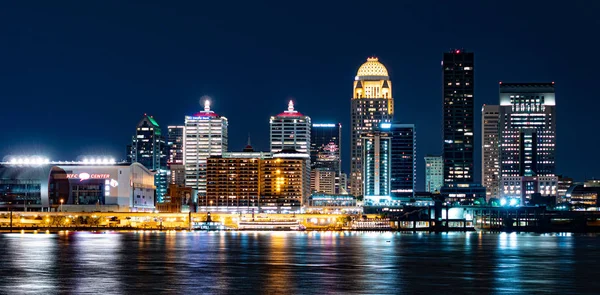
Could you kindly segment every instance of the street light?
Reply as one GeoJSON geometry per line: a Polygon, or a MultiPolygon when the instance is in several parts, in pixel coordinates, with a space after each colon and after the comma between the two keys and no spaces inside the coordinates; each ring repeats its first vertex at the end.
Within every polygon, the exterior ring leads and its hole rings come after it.
{"type": "Polygon", "coordinates": [[[64,200],[62,199],[60,199],[60,211],[63,212],[63,204],[64,200]]]}

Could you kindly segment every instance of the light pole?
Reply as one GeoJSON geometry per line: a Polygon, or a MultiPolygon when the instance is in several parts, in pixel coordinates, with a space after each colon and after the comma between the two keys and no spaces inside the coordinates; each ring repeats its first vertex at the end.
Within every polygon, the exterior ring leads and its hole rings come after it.
{"type": "Polygon", "coordinates": [[[64,200],[62,199],[60,199],[60,212],[63,212],[63,204],[64,200]]]}

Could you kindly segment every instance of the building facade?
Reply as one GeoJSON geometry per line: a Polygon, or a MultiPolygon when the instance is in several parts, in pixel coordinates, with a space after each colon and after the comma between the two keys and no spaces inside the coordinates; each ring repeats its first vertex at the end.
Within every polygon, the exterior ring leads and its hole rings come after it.
{"type": "Polygon", "coordinates": [[[386,132],[390,140],[390,196],[393,198],[414,197],[416,182],[416,132],[414,124],[381,123],[381,130],[386,132]]]}
{"type": "Polygon", "coordinates": [[[152,116],[145,115],[137,125],[136,134],[132,139],[130,158],[131,162],[138,162],[150,170],[156,171],[154,176],[155,180],[157,202],[160,202],[167,191],[168,177],[167,163],[168,157],[168,148],[163,135],[161,128],[152,116]]]}
{"type": "Polygon", "coordinates": [[[499,197],[500,168],[499,151],[499,111],[500,106],[496,105],[483,105],[482,112],[482,167],[481,171],[482,175],[482,183],[486,188],[487,199],[499,197]]]}
{"type": "Polygon", "coordinates": [[[181,186],[185,186],[185,168],[183,164],[184,144],[185,126],[168,126],[168,132],[167,143],[169,154],[167,165],[169,172],[169,183],[181,186]]]}
{"type": "Polygon", "coordinates": [[[293,150],[284,150],[273,154],[272,158],[262,160],[260,167],[260,182],[259,184],[261,212],[277,212],[281,213],[292,212],[300,212],[302,206],[307,200],[310,195],[310,178],[309,155],[304,153],[293,150]]]}
{"type": "Polygon", "coordinates": [[[392,93],[392,84],[386,67],[374,57],[369,57],[365,63],[361,65],[357,72],[353,86],[353,94],[351,102],[351,152],[350,193],[355,196],[359,196],[364,195],[363,186],[365,180],[363,176],[364,168],[362,166],[364,162],[363,140],[363,136],[378,129],[381,123],[389,123],[393,120],[394,107],[392,93]]]}
{"type": "Polygon", "coordinates": [[[311,121],[310,117],[304,115],[295,110],[293,102],[290,100],[287,110],[277,115],[270,118],[270,148],[273,153],[285,150],[293,149],[301,153],[309,154],[311,143],[311,121]]]}
{"type": "Polygon", "coordinates": [[[332,194],[336,194],[336,180],[336,176],[335,171],[325,169],[321,168],[317,168],[315,169],[311,169],[310,174],[311,188],[311,192],[314,193],[332,194]]]}
{"type": "Polygon", "coordinates": [[[362,139],[363,161],[362,165],[363,169],[362,175],[364,176],[363,189],[365,204],[372,205],[383,203],[391,202],[391,139],[387,133],[376,131],[363,135],[362,139]]]}
{"type": "Polygon", "coordinates": [[[558,179],[555,174],[555,151],[556,137],[555,98],[554,83],[500,83],[499,153],[500,157],[500,193],[501,199],[515,199],[520,205],[527,205],[533,193],[539,193],[543,196],[558,196],[558,179]],[[551,189],[546,189],[549,184],[551,189]]]}
{"type": "Polygon", "coordinates": [[[453,50],[444,54],[442,63],[443,81],[443,135],[444,183],[473,183],[474,167],[474,58],[474,53],[461,50],[453,50]]]}
{"type": "Polygon", "coordinates": [[[185,186],[190,187],[195,190],[197,198],[194,198],[194,204],[198,201],[206,198],[206,176],[207,158],[211,156],[218,156],[227,151],[228,143],[228,121],[226,117],[218,115],[210,109],[210,102],[206,100],[204,110],[193,115],[185,117],[185,127],[183,163],[185,168],[185,186]]]}
{"type": "MultiPolygon", "coordinates": [[[[334,193],[338,194],[345,191],[346,187],[341,182],[341,152],[342,148],[341,143],[341,124],[317,123],[313,123],[311,130],[311,146],[310,150],[311,162],[311,170],[330,171],[334,172],[335,183],[334,193]]],[[[326,174],[324,171],[322,175],[326,174]]],[[[310,184],[312,188],[314,185],[310,184]]]]}
{"type": "Polygon", "coordinates": [[[153,211],[156,203],[154,177],[155,172],[151,171],[140,163],[116,163],[112,161],[85,161],[77,162],[48,162],[41,165],[35,165],[11,163],[0,163],[0,210],[11,208],[25,208],[29,211],[43,211],[88,212],[99,211],[104,212],[111,211],[118,212],[153,211]]]}
{"type": "Polygon", "coordinates": [[[425,158],[425,187],[426,191],[431,193],[438,192],[443,185],[443,175],[444,171],[443,166],[443,156],[427,155],[425,158]]]}

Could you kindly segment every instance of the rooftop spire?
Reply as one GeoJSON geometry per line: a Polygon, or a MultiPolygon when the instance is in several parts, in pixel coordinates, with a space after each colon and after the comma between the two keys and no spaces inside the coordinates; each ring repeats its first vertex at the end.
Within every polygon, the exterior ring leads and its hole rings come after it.
{"type": "Polygon", "coordinates": [[[294,112],[294,105],[292,100],[290,100],[288,104],[288,112],[294,112]]]}
{"type": "Polygon", "coordinates": [[[210,102],[209,100],[205,100],[204,105],[204,110],[205,112],[209,112],[210,110],[210,102]]]}

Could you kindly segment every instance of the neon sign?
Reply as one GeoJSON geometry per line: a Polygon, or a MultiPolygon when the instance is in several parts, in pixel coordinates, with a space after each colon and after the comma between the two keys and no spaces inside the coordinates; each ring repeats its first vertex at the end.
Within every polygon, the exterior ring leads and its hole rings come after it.
{"type": "Polygon", "coordinates": [[[83,181],[89,179],[106,179],[110,178],[110,174],[91,174],[83,172],[78,174],[76,173],[67,174],[67,179],[80,179],[80,181],[83,181]]]}

